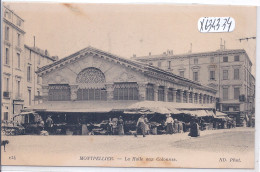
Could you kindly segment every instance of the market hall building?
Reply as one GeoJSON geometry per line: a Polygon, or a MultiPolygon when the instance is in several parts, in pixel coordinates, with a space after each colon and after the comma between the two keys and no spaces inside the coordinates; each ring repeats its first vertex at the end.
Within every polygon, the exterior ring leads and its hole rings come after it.
{"type": "Polygon", "coordinates": [[[213,116],[215,111],[216,90],[158,68],[137,61],[126,59],[92,47],[88,47],[71,55],[53,63],[40,68],[36,73],[42,78],[43,103],[30,107],[31,110],[35,111],[43,116],[52,115],[54,120],[82,122],[82,119],[94,120],[106,120],[110,117],[123,115],[123,119],[130,114],[140,113],[145,111],[152,114],[163,114],[168,113],[175,114],[179,114],[184,111],[192,115],[205,116],[213,116]]]}

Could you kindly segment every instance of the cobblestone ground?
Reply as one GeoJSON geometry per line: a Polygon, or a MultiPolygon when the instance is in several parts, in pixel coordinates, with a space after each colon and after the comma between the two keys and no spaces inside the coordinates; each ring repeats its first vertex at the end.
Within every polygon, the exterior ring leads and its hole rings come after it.
{"type": "Polygon", "coordinates": [[[201,132],[201,136],[196,138],[192,138],[186,133],[171,135],[150,135],[144,138],[141,136],[136,137],[132,136],[45,136],[31,136],[27,135],[19,136],[5,136],[1,139],[6,139],[10,142],[6,147],[6,152],[2,148],[2,154],[3,164],[9,164],[56,165],[67,165],[71,166],[76,165],[90,165],[121,166],[155,166],[178,167],[206,167],[211,168],[222,167],[220,168],[228,167],[232,168],[249,167],[254,167],[254,129],[250,128],[236,128],[234,129],[210,130],[201,132]],[[169,164],[159,164],[162,162],[143,164],[135,164],[138,162],[133,162],[132,157],[148,157],[156,159],[158,157],[176,159],[176,162],[169,162],[169,164]],[[98,162],[80,161],[80,156],[110,156],[119,161],[113,163],[109,162],[102,164],[98,162]],[[220,158],[226,158],[229,162],[231,158],[240,159],[241,163],[219,163],[220,158]],[[124,158],[131,157],[131,162],[126,162],[124,158]],[[14,156],[15,160],[11,158],[14,156]]]}

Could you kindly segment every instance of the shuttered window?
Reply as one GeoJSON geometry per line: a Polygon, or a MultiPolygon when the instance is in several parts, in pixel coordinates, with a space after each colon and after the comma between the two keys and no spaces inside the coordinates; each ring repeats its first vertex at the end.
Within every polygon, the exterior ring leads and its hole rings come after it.
{"type": "Polygon", "coordinates": [[[138,100],[139,93],[138,92],[138,84],[136,83],[130,83],[132,82],[128,83],[127,82],[123,83],[115,83],[114,86],[114,100],[138,100]]]}
{"type": "Polygon", "coordinates": [[[152,84],[148,84],[146,88],[146,100],[153,101],[154,101],[154,86],[152,84]]]}
{"type": "Polygon", "coordinates": [[[228,88],[223,88],[223,100],[228,100],[228,96],[229,92],[228,94],[228,88]]]}
{"type": "Polygon", "coordinates": [[[164,87],[161,87],[161,85],[158,89],[158,101],[164,101],[164,87]]]}
{"type": "Polygon", "coordinates": [[[167,92],[168,96],[167,94],[168,98],[168,102],[173,102],[174,100],[173,94],[173,90],[174,89],[170,88],[168,90],[168,94],[167,92]]]}
{"type": "Polygon", "coordinates": [[[71,98],[71,93],[70,86],[67,84],[53,84],[49,85],[49,94],[48,92],[49,101],[69,101],[71,98]]]}
{"type": "Polygon", "coordinates": [[[106,89],[102,88],[104,89],[78,89],[77,94],[77,100],[82,101],[86,100],[87,101],[96,101],[103,100],[103,101],[107,99],[107,94],[106,89]]]}

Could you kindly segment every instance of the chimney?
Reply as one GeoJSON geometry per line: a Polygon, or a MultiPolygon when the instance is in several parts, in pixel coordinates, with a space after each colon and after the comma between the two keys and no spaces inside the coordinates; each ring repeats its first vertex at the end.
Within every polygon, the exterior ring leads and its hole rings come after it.
{"type": "Polygon", "coordinates": [[[190,43],[190,48],[189,53],[192,53],[192,43],[190,43]]]}
{"type": "Polygon", "coordinates": [[[151,56],[151,52],[149,52],[149,56],[151,56]]]}
{"type": "Polygon", "coordinates": [[[136,57],[136,54],[133,54],[133,57],[136,57]]]}
{"type": "Polygon", "coordinates": [[[57,56],[52,56],[51,58],[55,60],[56,61],[60,60],[59,59],[59,57],[57,56]]]}
{"type": "Polygon", "coordinates": [[[49,53],[47,49],[46,49],[44,54],[47,56],[49,56],[49,53]]]}
{"type": "Polygon", "coordinates": [[[224,48],[224,46],[222,42],[222,37],[221,39],[220,46],[220,50],[223,50],[224,48]]]}

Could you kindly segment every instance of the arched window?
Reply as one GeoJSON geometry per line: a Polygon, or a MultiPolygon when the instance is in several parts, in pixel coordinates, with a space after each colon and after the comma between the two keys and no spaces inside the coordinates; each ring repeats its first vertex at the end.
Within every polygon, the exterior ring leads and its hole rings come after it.
{"type": "Polygon", "coordinates": [[[107,93],[104,85],[105,81],[105,76],[103,72],[100,69],[92,67],[90,67],[83,70],[77,75],[76,82],[79,83],[79,88],[77,92],[77,100],[81,100],[79,101],[86,100],[93,101],[102,100],[106,100],[107,98],[107,93]]]}
{"type": "Polygon", "coordinates": [[[90,68],[87,68],[83,70],[77,75],[76,82],[79,83],[105,83],[105,76],[103,72],[99,69],[92,67],[88,67],[90,68]]]}

